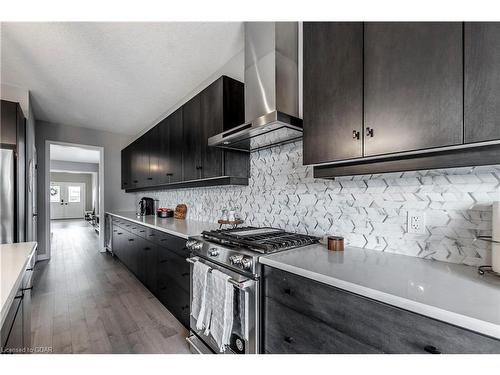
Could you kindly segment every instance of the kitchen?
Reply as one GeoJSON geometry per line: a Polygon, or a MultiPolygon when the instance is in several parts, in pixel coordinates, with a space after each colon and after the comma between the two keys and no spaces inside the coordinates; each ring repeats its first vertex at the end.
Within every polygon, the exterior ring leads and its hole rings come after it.
{"type": "MultiPolygon", "coordinates": [[[[14,352],[16,345],[8,342],[16,323],[13,301],[35,299],[33,313],[36,322],[21,347],[50,347],[53,352],[82,353],[366,354],[500,354],[500,158],[499,154],[500,24],[495,22],[251,22],[221,26],[238,32],[238,52],[186,94],[177,97],[152,124],[135,125],[123,139],[108,130],[100,142],[93,141],[90,129],[49,122],[36,100],[36,89],[30,96],[35,106],[38,217],[51,212],[45,203],[44,150],[47,142],[79,143],[104,148],[103,209],[100,234],[92,236],[74,229],[66,240],[49,234],[38,224],[38,240],[26,234],[15,237],[22,244],[2,245],[2,257],[14,246],[26,246],[2,306],[2,350],[14,352]],[[65,308],[70,309],[66,351],[57,350],[57,313],[45,309],[44,293],[50,294],[57,307],[59,291],[51,281],[59,278],[56,255],[70,258],[72,270],[86,273],[68,288],[65,308]],[[73,302],[83,309],[72,321],[73,302]],[[57,249],[48,260],[43,258],[48,246],[57,249]],[[78,263],[79,251],[85,251],[85,259],[78,263]],[[49,315],[50,329],[42,322],[49,315]],[[88,335],[88,342],[82,344],[81,335],[88,335]],[[82,237],[92,242],[80,245],[82,237]],[[78,301],[70,296],[78,290],[78,301]],[[92,324],[90,316],[103,324],[92,324]]],[[[19,42],[28,36],[20,25],[6,25],[3,35],[19,42]]],[[[112,22],[101,27],[113,33],[112,22]]],[[[5,78],[2,83],[16,86],[5,78]]]]}

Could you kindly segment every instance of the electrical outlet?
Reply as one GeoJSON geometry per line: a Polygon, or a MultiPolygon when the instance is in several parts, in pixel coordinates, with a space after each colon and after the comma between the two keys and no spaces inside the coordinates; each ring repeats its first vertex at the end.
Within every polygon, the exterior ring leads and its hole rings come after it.
{"type": "Polygon", "coordinates": [[[425,214],[424,212],[414,211],[410,211],[408,212],[407,221],[407,231],[408,233],[419,234],[424,234],[426,233],[425,226],[425,214]]]}

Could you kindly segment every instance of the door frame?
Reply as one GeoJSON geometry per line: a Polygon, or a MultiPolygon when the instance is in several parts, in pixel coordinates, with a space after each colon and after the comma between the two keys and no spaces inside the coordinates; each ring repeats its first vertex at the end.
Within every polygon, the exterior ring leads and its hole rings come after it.
{"type": "MultiPolygon", "coordinates": [[[[105,228],[104,221],[105,212],[104,207],[104,147],[75,143],[46,140],[45,143],[45,168],[44,173],[45,177],[44,192],[44,199],[48,200],[50,188],[50,144],[77,147],[100,151],[99,152],[100,156],[99,159],[98,176],[99,214],[99,252],[105,252],[106,250],[104,242],[105,238],[104,233],[105,228]]],[[[45,245],[46,253],[38,257],[38,260],[50,259],[51,255],[51,242],[50,229],[50,212],[51,214],[50,202],[46,203],[45,218],[45,230],[46,236],[45,245]]]]}

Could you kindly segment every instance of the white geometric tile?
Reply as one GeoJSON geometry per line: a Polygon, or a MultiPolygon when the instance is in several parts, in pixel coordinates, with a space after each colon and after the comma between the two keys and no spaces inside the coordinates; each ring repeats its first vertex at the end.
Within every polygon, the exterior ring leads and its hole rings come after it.
{"type": "Polygon", "coordinates": [[[302,141],[250,154],[251,174],[248,186],[211,187],[136,193],[136,199],[146,195],[159,199],[162,207],[174,207],[179,203],[188,204],[188,218],[205,221],[215,221],[220,217],[222,209],[236,208],[245,220],[246,225],[270,225],[293,231],[321,236],[328,235],[343,235],[349,245],[449,262],[475,265],[488,264],[491,260],[491,244],[485,241],[474,241],[476,235],[491,235],[491,203],[500,200],[500,165],[405,172],[341,177],[334,180],[313,179],[313,167],[302,165],[302,141]],[[408,210],[420,210],[426,212],[426,235],[414,235],[406,233],[406,216],[408,210]]]}

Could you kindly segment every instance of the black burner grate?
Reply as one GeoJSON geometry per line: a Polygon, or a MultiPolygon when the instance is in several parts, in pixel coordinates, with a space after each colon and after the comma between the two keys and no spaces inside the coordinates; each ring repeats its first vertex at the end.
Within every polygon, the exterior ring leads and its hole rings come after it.
{"type": "Polygon", "coordinates": [[[231,245],[245,248],[262,253],[269,253],[298,247],[305,246],[319,242],[319,238],[314,236],[305,235],[286,232],[280,229],[265,227],[267,228],[246,227],[244,228],[225,229],[210,231],[204,231],[202,234],[204,238],[218,243],[231,245]]]}

